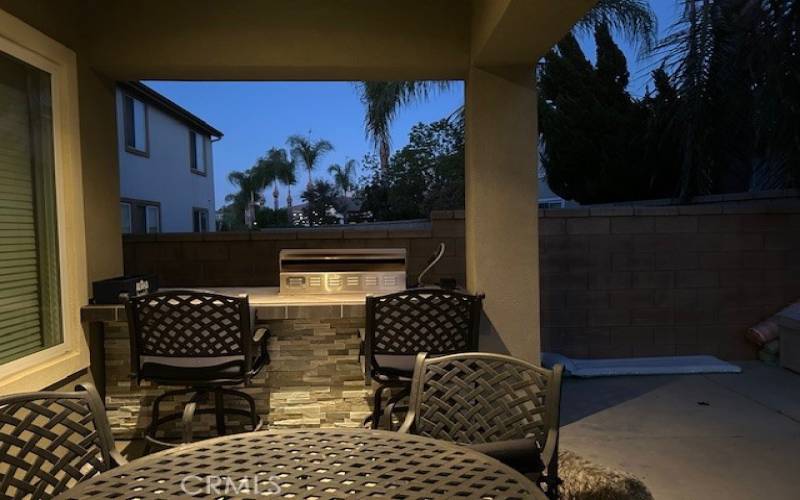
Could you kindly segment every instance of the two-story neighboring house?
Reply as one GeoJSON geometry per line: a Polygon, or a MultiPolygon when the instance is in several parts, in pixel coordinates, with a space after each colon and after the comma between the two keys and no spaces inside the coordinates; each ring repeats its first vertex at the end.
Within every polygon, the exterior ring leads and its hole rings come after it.
{"type": "Polygon", "coordinates": [[[165,97],[139,82],[120,82],[117,89],[117,121],[120,176],[121,220],[123,233],[184,232],[203,232],[215,230],[215,202],[212,157],[212,143],[223,136],[220,131],[165,97]]]}

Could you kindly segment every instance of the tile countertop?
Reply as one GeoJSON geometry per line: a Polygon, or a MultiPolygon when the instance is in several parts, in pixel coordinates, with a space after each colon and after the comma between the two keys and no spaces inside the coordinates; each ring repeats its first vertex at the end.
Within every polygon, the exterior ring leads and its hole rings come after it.
{"type": "MultiPolygon", "coordinates": [[[[279,287],[208,287],[206,288],[188,288],[189,290],[206,291],[227,295],[234,295],[247,294],[252,308],[254,309],[258,319],[266,320],[356,317],[363,317],[366,294],[296,295],[279,294],[279,287]]],[[[111,321],[126,321],[124,306],[120,304],[111,305],[86,305],[81,308],[81,317],[83,322],[111,321]]]]}

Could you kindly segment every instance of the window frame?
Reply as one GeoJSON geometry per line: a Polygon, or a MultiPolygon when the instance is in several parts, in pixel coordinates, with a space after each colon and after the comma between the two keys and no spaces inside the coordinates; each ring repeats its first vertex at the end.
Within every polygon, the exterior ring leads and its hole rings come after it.
{"type": "Polygon", "coordinates": [[[199,207],[192,207],[192,222],[193,232],[198,233],[205,233],[210,232],[209,229],[210,226],[209,211],[207,208],[199,207]],[[200,231],[195,229],[195,219],[198,214],[204,214],[205,216],[206,227],[204,231],[200,227],[200,231]]]}
{"type": "Polygon", "coordinates": [[[0,9],[0,51],[50,74],[51,78],[54,174],[58,248],[62,343],[0,365],[0,394],[37,390],[54,384],[89,368],[89,348],[80,315],[81,307],[88,303],[86,248],[78,102],[77,64],[75,52],[0,9]]]}
{"type": "Polygon", "coordinates": [[[127,222],[129,230],[126,233],[124,226],[121,229],[123,235],[128,234],[133,234],[133,206],[131,202],[127,201],[122,201],[121,199],[120,203],[120,207],[124,206],[123,205],[128,207],[128,220],[127,222]]]}
{"type": "Polygon", "coordinates": [[[145,213],[145,234],[157,234],[161,232],[161,209],[160,204],[156,203],[144,203],[145,213]],[[151,232],[150,229],[150,209],[156,209],[156,230],[151,232]]]}
{"type": "Polygon", "coordinates": [[[189,154],[190,160],[189,164],[191,173],[202,176],[207,176],[208,168],[208,161],[205,140],[205,135],[202,134],[190,128],[189,133],[189,154]],[[197,144],[198,140],[201,141],[202,146],[201,151],[202,151],[203,169],[196,168],[198,159],[197,154],[197,144]]]}
{"type": "Polygon", "coordinates": [[[546,198],[538,200],[539,209],[552,209],[565,208],[566,202],[564,199],[551,197],[552,198],[546,198]],[[556,203],[559,206],[555,206],[556,203]]]}
{"type": "MultiPolygon", "coordinates": [[[[150,157],[149,110],[149,105],[143,100],[138,98],[130,93],[122,92],[123,134],[123,141],[126,152],[136,155],[146,157],[150,157]],[[128,144],[129,134],[135,134],[135,122],[131,121],[133,129],[129,130],[127,99],[132,101],[141,103],[144,109],[144,149],[139,149],[128,144]]],[[[135,120],[135,114],[132,109],[131,120],[135,120]]]]}

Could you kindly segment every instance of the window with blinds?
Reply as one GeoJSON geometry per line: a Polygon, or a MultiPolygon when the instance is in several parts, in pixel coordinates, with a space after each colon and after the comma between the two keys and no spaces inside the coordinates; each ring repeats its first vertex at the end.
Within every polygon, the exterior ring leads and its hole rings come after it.
{"type": "Polygon", "coordinates": [[[0,365],[62,343],[55,192],[50,75],[0,51],[0,365]]]}

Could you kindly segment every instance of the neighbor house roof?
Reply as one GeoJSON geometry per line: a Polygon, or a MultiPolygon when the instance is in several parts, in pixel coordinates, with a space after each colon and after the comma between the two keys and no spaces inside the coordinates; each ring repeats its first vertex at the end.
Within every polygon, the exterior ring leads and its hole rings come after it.
{"type": "Polygon", "coordinates": [[[119,82],[119,86],[127,92],[155,106],[197,130],[218,138],[222,137],[223,133],[189,111],[142,83],[137,81],[129,81],[125,82],[119,82]]]}

